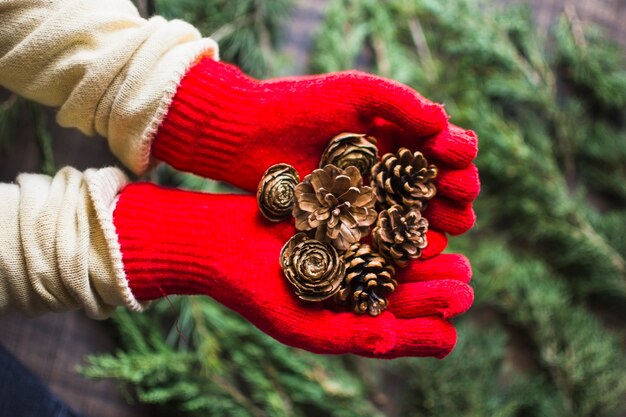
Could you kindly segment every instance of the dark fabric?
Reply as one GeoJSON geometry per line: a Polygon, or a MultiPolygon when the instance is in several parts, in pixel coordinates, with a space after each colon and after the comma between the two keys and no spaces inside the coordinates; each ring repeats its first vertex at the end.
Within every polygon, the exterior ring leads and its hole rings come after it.
{"type": "Polygon", "coordinates": [[[52,393],[43,382],[20,363],[0,344],[0,417],[80,417],[52,393]]]}

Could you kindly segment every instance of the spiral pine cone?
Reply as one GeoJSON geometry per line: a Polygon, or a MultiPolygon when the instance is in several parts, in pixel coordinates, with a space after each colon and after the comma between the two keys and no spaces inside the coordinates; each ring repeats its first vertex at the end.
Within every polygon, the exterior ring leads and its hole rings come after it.
{"type": "Polygon", "coordinates": [[[372,176],[371,185],[376,191],[377,203],[382,207],[389,207],[396,204],[415,208],[420,210],[424,208],[426,202],[436,194],[436,188],[432,181],[437,175],[437,167],[429,164],[421,152],[412,153],[407,148],[400,148],[396,155],[389,153],[384,155],[381,160],[372,169],[372,176]]]}
{"type": "Polygon", "coordinates": [[[352,244],[368,234],[370,226],[376,221],[377,215],[374,209],[375,200],[373,190],[369,187],[362,185],[362,179],[361,175],[356,167],[351,166],[343,170],[333,165],[328,165],[321,169],[317,169],[305,177],[302,183],[298,184],[295,189],[296,202],[293,209],[296,229],[303,231],[315,230],[315,239],[325,242],[331,242],[338,250],[345,250],[352,244]]]}
{"type": "Polygon", "coordinates": [[[305,233],[298,233],[287,242],[280,253],[280,262],[286,277],[296,289],[296,295],[300,298],[307,301],[322,301],[332,296],[337,292],[345,274],[345,263],[332,245],[309,238],[305,233]]]}
{"type": "Polygon", "coordinates": [[[379,254],[374,252],[369,245],[357,242],[350,246],[343,256],[346,266],[345,277],[339,290],[335,295],[334,300],[341,304],[349,304],[355,313],[360,314],[367,313],[375,317],[386,309],[388,304],[387,297],[397,288],[397,282],[393,277],[395,273],[393,266],[387,264],[386,260],[379,254]]]}
{"type": "Polygon", "coordinates": [[[259,184],[256,195],[259,208],[264,217],[271,221],[279,221],[288,217],[293,209],[294,201],[294,190],[299,181],[299,177],[297,171],[290,165],[282,163],[272,166],[265,172],[259,184]]]}
{"type": "Polygon", "coordinates": [[[388,209],[380,212],[378,218],[376,225],[372,232],[372,238],[374,245],[383,256],[394,261],[397,266],[404,267],[410,259],[415,259],[421,257],[421,250],[427,246],[427,240],[426,233],[428,229],[428,221],[421,214],[418,210],[403,207],[399,205],[394,205],[388,209]]]}
{"type": "Polygon", "coordinates": [[[378,151],[375,145],[376,139],[365,134],[343,133],[334,137],[329,143],[322,155],[320,163],[320,169],[329,164],[335,165],[343,170],[350,166],[355,166],[360,172],[362,176],[369,175],[371,169],[376,163],[378,159],[378,151]]]}

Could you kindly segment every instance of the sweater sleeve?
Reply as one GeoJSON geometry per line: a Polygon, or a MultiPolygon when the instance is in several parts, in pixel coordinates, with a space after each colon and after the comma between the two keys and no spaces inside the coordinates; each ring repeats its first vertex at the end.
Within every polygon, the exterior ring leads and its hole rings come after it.
{"type": "Polygon", "coordinates": [[[179,82],[188,69],[203,56],[218,59],[217,45],[213,40],[202,37],[194,27],[182,21],[167,21],[159,16],[144,20],[129,0],[1,0],[0,8],[0,85],[34,101],[59,108],[57,119],[62,126],[77,128],[87,134],[99,134],[107,138],[112,151],[123,163],[136,173],[143,173],[150,166],[150,146],[157,129],[165,115],[179,82]]]}
{"type": "Polygon", "coordinates": [[[34,315],[46,312],[83,308],[90,317],[99,319],[108,317],[116,306],[123,305],[138,312],[142,308],[129,289],[122,263],[122,257],[112,217],[117,195],[127,182],[125,175],[117,168],[107,168],[83,172],[67,167],[59,171],[53,178],[37,174],[21,174],[14,184],[0,184],[0,275],[0,314],[12,311],[20,311],[28,315],[34,315]]]}

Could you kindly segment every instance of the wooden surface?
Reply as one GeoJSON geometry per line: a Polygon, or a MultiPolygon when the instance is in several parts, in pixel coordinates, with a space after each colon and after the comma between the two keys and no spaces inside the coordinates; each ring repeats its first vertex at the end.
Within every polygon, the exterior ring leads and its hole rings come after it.
{"type": "MultiPolygon", "coordinates": [[[[80,311],[63,314],[52,314],[34,319],[29,319],[16,315],[0,316],[0,341],[31,370],[49,383],[52,390],[82,414],[89,417],[138,417],[150,415],[155,411],[136,405],[129,405],[114,381],[88,381],[75,371],[85,355],[98,352],[112,352],[115,348],[115,341],[106,323],[89,320],[80,311]]],[[[591,1],[587,0],[567,1],[528,0],[532,6],[540,30],[547,31],[549,26],[566,7],[579,18],[583,25],[592,21],[603,27],[607,33],[626,47],[626,0],[591,1]]],[[[54,137],[55,160],[58,167],[69,164],[80,169],[118,164],[107,148],[104,138],[86,138],[74,130],[60,128],[53,123],[54,111],[49,111],[49,121],[54,137]]],[[[284,49],[293,62],[293,72],[300,73],[305,71],[312,40],[323,17],[324,9],[328,1],[297,0],[293,16],[285,31],[284,49]]],[[[0,156],[0,181],[12,181],[18,172],[37,172],[42,161],[33,137],[32,127],[26,119],[20,130],[20,137],[15,140],[9,156],[0,156]]],[[[522,0],[501,0],[502,3],[522,3],[522,0]]]]}
{"type": "Polygon", "coordinates": [[[52,392],[69,404],[76,411],[86,417],[141,417],[153,415],[152,410],[143,405],[129,404],[116,382],[109,380],[88,380],[78,373],[77,368],[80,364],[84,364],[83,359],[88,354],[115,352],[115,344],[111,329],[106,323],[89,319],[80,311],[59,314],[50,314],[36,318],[29,318],[16,314],[0,317],[0,342],[29,369],[47,383],[52,392]]]}

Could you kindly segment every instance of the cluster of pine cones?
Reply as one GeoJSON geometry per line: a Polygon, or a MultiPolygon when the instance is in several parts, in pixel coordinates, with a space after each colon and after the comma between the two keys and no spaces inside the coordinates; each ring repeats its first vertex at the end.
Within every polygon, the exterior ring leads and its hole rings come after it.
{"type": "Polygon", "coordinates": [[[427,244],[426,235],[428,223],[421,213],[436,191],[433,181],[437,174],[437,167],[429,164],[421,153],[402,148],[395,154],[385,154],[379,161],[375,138],[363,134],[343,133],[333,138],[323,153],[319,167],[301,181],[295,169],[287,164],[277,164],[267,170],[258,186],[257,199],[262,214],[271,221],[280,221],[293,215],[298,233],[285,244],[280,255],[280,262],[286,277],[293,284],[297,296],[308,301],[320,301],[331,299],[340,304],[350,306],[355,313],[376,316],[387,308],[387,297],[397,288],[394,265],[404,267],[410,259],[418,258],[427,244]],[[371,233],[373,247],[360,241],[371,233]],[[369,178],[370,186],[362,185],[369,178]]]}

